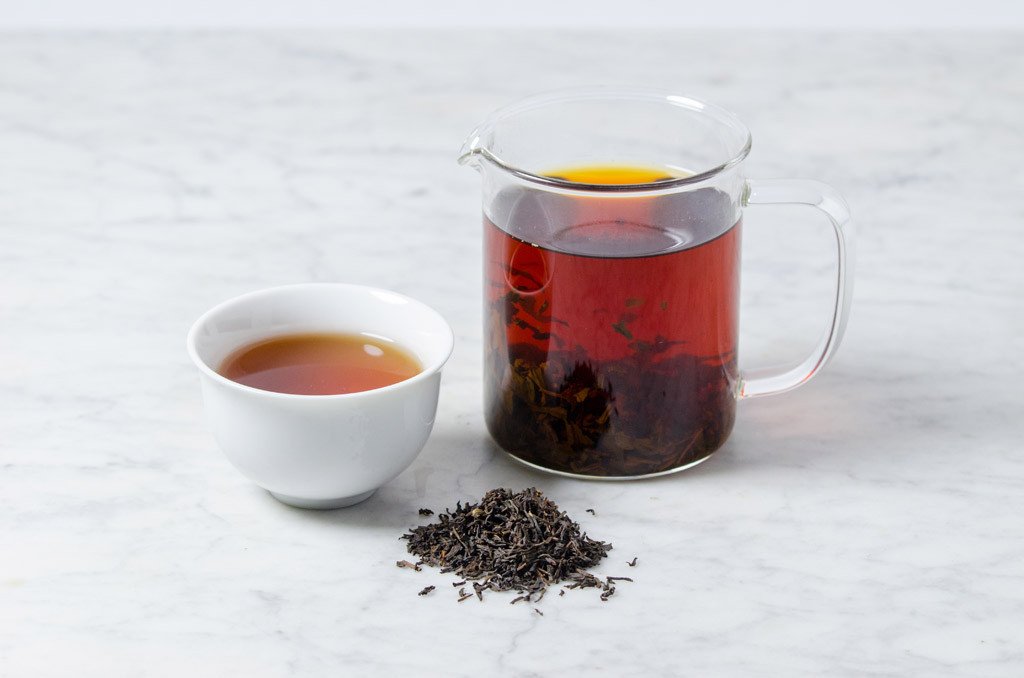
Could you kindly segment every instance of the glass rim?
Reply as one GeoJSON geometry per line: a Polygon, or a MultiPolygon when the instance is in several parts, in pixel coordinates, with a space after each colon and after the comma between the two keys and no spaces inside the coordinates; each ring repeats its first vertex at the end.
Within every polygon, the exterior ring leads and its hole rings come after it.
{"type": "Polygon", "coordinates": [[[740,164],[750,153],[752,146],[752,135],[744,123],[728,109],[697,98],[676,94],[666,89],[631,87],[595,86],[561,89],[544,92],[521,99],[493,111],[471,134],[463,146],[458,159],[461,164],[466,164],[473,156],[478,155],[518,178],[552,188],[575,191],[611,193],[647,191],[658,191],[705,182],[740,164]],[[482,142],[482,137],[504,120],[519,114],[554,104],[589,100],[616,100],[661,103],[709,116],[744,138],[741,147],[722,163],[688,176],[634,184],[596,184],[576,182],[535,173],[506,161],[496,154],[482,142]]]}

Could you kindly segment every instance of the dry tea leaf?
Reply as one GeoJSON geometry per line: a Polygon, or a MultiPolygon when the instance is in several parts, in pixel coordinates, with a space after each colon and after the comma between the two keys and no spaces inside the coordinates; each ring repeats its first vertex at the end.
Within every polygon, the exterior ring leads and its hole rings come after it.
{"type": "MultiPolygon", "coordinates": [[[[602,580],[586,571],[606,556],[612,545],[591,538],[554,503],[533,487],[519,492],[502,489],[491,490],[476,504],[457,503],[455,510],[442,512],[434,523],[413,528],[401,538],[408,540],[408,551],[419,557],[421,562],[438,567],[444,572],[452,572],[473,583],[473,592],[469,593],[463,588],[458,590],[459,602],[475,596],[482,600],[484,591],[516,591],[522,594],[510,602],[539,602],[548,587],[567,580],[573,582],[567,588],[600,588],[604,600],[614,592],[613,582],[629,579],[625,578],[607,578],[602,580]]],[[[467,583],[461,580],[455,586],[467,583]]]]}

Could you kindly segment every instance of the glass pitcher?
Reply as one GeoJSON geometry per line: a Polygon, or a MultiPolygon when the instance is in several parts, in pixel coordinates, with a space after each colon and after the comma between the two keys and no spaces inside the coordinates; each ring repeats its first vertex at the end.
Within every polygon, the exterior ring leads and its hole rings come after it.
{"type": "Polygon", "coordinates": [[[802,180],[747,180],[742,165],[752,146],[749,131],[734,115],[712,104],[659,91],[597,88],[550,93],[529,98],[494,112],[466,141],[459,161],[480,171],[483,190],[485,281],[485,411],[487,426],[496,443],[521,462],[556,473],[604,479],[645,477],[675,472],[702,462],[724,444],[734,424],[737,399],[780,393],[803,384],[826,364],[840,343],[848,317],[851,295],[852,233],[847,205],[835,190],[818,182],[802,180]],[[751,204],[806,204],[826,214],[837,242],[835,301],[831,321],[810,357],[785,369],[739,370],[737,356],[742,208],[751,204]]]}

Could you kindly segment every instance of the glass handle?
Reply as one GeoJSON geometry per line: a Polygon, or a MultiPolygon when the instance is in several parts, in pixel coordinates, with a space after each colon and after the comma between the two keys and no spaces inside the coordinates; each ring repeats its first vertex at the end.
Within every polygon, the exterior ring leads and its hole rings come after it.
{"type": "Polygon", "coordinates": [[[743,398],[777,394],[791,390],[805,383],[825,365],[839,346],[847,324],[852,295],[852,277],[854,233],[847,204],[840,194],[829,186],[820,182],[808,180],[769,179],[747,181],[743,205],[765,204],[810,205],[825,213],[835,233],[837,261],[834,307],[831,321],[811,355],[794,366],[741,370],[739,396],[743,398]]]}

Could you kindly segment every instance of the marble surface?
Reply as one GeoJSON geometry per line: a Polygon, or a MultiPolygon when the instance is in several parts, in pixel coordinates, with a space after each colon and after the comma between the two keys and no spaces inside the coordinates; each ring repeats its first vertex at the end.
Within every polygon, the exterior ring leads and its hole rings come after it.
{"type": "MultiPolygon", "coordinates": [[[[1024,36],[1018,34],[616,33],[480,32],[6,34],[0,44],[0,676],[311,676],[344,675],[549,676],[571,671],[610,676],[1019,676],[1024,674],[1024,456],[1020,385],[1024,376],[1024,169],[1024,36]],[[453,161],[462,139],[488,110],[540,89],[600,82],[660,85],[713,100],[737,111],[755,133],[749,175],[814,177],[831,183],[848,196],[860,234],[855,306],[845,343],[825,373],[791,394],[741,403],[735,435],[710,462],[679,476],[626,484],[578,482],[537,474],[508,461],[488,444],[481,416],[480,232],[477,176],[453,161]],[[248,290],[301,281],[353,281],[407,292],[438,308],[456,328],[458,349],[444,376],[435,434],[413,466],[358,508],[309,513],[281,506],[230,468],[204,425],[196,375],[183,349],[186,329],[210,305],[248,290]],[[500,597],[456,604],[446,576],[395,569],[405,551],[397,538],[423,506],[440,509],[496,486],[539,486],[615,549],[599,572],[634,576],[607,604],[585,591],[542,601],[543,616],[500,597]]],[[[743,364],[797,358],[823,327],[831,262],[826,230],[807,212],[750,209],[744,238],[743,364]]]]}

